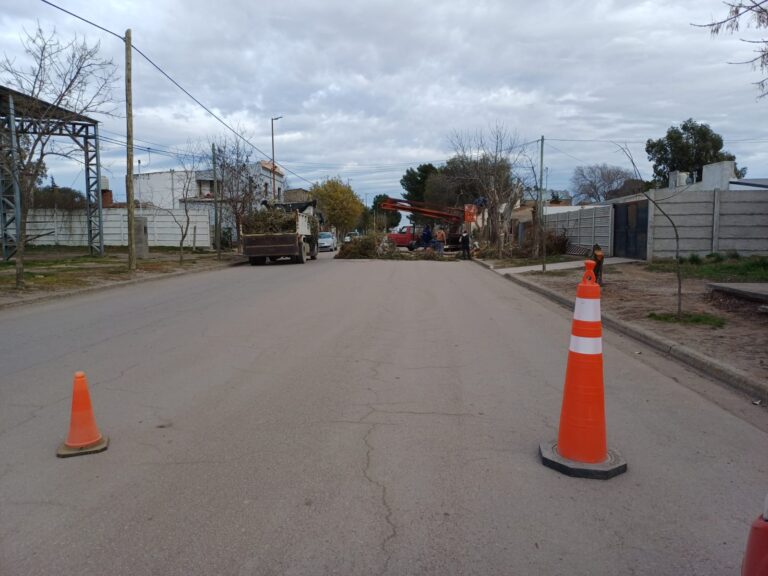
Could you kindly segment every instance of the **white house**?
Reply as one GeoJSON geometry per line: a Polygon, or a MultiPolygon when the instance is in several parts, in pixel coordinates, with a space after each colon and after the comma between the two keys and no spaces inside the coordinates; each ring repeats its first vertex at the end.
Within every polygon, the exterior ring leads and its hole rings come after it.
{"type": "MultiPolygon", "coordinates": [[[[134,174],[134,198],[142,204],[151,204],[160,208],[170,209],[180,207],[179,201],[183,199],[213,198],[213,174],[211,170],[184,171],[186,170],[172,170],[134,174]]],[[[278,165],[273,170],[271,161],[261,161],[249,166],[250,176],[256,199],[281,199],[285,188],[285,174],[278,165]]],[[[222,176],[217,173],[217,179],[221,182],[222,176]]]]}

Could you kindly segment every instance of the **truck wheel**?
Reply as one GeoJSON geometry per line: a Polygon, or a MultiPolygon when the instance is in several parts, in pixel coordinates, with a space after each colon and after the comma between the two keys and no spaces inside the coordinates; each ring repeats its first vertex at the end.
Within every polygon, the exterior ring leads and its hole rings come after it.
{"type": "Polygon", "coordinates": [[[254,266],[258,265],[262,265],[266,264],[266,257],[250,257],[249,260],[250,265],[254,266]]]}
{"type": "Polygon", "coordinates": [[[297,257],[296,262],[302,264],[306,263],[306,247],[303,243],[300,249],[300,253],[297,257]]]}

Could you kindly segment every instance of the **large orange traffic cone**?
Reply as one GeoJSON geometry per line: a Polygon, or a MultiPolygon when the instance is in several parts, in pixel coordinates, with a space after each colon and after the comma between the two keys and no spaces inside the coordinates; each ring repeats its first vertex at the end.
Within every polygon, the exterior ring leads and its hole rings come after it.
{"type": "Polygon", "coordinates": [[[57,451],[57,457],[67,457],[104,451],[108,446],[108,438],[103,436],[97,427],[93,413],[86,377],[84,372],[79,371],[74,374],[73,393],[70,426],[67,438],[57,451]]]}
{"type": "Polygon", "coordinates": [[[618,453],[607,448],[604,401],[602,345],[602,331],[600,307],[600,286],[595,282],[594,261],[585,261],[586,271],[578,287],[569,350],[558,438],[556,442],[543,443],[539,446],[543,464],[572,476],[606,479],[625,472],[628,466],[618,453]]]}

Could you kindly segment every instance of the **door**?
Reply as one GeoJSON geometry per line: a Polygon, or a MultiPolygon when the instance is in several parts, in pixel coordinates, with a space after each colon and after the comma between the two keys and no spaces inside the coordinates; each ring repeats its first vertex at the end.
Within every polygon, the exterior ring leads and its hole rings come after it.
{"type": "Polygon", "coordinates": [[[647,256],[648,200],[614,205],[614,256],[645,260],[647,256]]]}

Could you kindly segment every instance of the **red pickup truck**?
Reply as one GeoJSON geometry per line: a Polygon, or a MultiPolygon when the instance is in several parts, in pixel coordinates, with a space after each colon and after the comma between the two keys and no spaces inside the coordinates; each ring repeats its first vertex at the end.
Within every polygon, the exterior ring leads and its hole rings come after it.
{"type": "Polygon", "coordinates": [[[417,226],[414,234],[414,226],[408,225],[399,228],[397,232],[392,232],[387,235],[388,240],[399,247],[409,247],[412,242],[417,243],[420,239],[422,228],[421,226],[417,226]]]}

